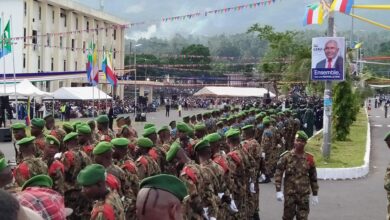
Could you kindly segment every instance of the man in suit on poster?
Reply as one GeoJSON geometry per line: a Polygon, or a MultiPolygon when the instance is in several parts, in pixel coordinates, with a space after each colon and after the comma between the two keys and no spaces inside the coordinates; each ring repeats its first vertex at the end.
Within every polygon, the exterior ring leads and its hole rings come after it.
{"type": "Polygon", "coordinates": [[[316,68],[336,69],[339,73],[343,73],[343,59],[342,57],[338,55],[339,51],[339,49],[337,41],[333,40],[330,40],[326,42],[324,49],[325,54],[326,58],[321,61],[317,63],[316,68]]]}

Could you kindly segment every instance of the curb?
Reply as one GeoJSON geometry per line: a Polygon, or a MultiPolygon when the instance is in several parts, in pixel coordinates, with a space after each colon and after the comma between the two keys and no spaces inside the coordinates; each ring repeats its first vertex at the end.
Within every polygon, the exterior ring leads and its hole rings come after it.
{"type": "Polygon", "coordinates": [[[370,126],[367,109],[365,108],[366,115],[367,121],[367,129],[366,146],[366,150],[364,158],[364,163],[362,166],[346,168],[317,168],[317,177],[318,179],[327,180],[343,180],[360,178],[366,176],[369,172],[370,153],[371,147],[371,135],[370,126]]]}

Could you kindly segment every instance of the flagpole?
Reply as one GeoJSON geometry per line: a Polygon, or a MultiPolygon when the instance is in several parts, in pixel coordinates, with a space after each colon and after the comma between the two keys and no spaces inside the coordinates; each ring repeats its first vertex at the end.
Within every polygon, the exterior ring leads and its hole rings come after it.
{"type": "MultiPolygon", "coordinates": [[[[98,106],[98,115],[100,115],[100,94],[99,83],[100,85],[99,79],[96,86],[98,90],[98,102],[97,100],[98,106]]],[[[98,80],[99,78],[100,71],[99,68],[100,70],[99,65],[99,53],[97,50],[97,66],[98,66],[97,70],[98,80]]],[[[97,34],[97,41],[96,46],[98,47],[99,40],[98,42],[98,40],[99,38],[97,34]]]]}
{"type": "MultiPolygon", "coordinates": [[[[13,66],[13,72],[14,82],[15,98],[15,104],[16,120],[18,116],[18,101],[16,85],[16,78],[15,61],[14,48],[11,48],[12,52],[13,66]]],[[[13,29],[12,14],[10,17],[10,22],[11,26],[10,27],[12,36],[14,36],[13,29]]]]}
{"type": "MultiPolygon", "coordinates": [[[[3,59],[3,79],[4,91],[4,95],[6,95],[6,69],[5,65],[6,65],[4,53],[4,33],[1,33],[1,27],[4,26],[4,14],[2,11],[1,16],[1,24],[0,31],[2,42],[1,40],[2,44],[1,46],[2,48],[1,52],[3,56],[2,55],[3,59]]],[[[1,116],[4,117],[4,115],[1,116]]]]}

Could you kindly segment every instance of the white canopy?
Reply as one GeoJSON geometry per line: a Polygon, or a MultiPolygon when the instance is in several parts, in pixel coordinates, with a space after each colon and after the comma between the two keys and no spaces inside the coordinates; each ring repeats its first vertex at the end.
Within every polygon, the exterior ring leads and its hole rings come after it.
{"type": "MultiPolygon", "coordinates": [[[[50,93],[42,91],[33,85],[28,79],[25,79],[21,81],[22,82],[16,84],[16,95],[28,97],[28,96],[33,97],[45,97],[43,96],[49,97],[47,96],[52,97],[52,93],[50,93]]],[[[4,84],[0,84],[0,95],[15,95],[15,85],[11,83],[12,84],[6,84],[5,87],[5,93],[4,90],[4,84]]]]}
{"type": "Polygon", "coordinates": [[[53,92],[54,99],[61,100],[98,100],[111,99],[111,97],[101,90],[95,87],[63,87],[53,92]]]}
{"type": "MultiPolygon", "coordinates": [[[[238,87],[213,87],[209,86],[211,87],[205,87],[200,90],[193,95],[195,96],[216,97],[264,97],[264,95],[269,92],[264,88],[258,88],[238,87]]],[[[270,92],[269,91],[270,97],[275,97],[275,94],[274,94],[270,92]]]]}

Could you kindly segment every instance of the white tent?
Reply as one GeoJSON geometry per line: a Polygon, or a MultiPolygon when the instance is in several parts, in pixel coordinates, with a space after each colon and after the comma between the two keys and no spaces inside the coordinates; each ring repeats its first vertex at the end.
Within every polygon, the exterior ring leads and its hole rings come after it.
{"type": "MultiPolygon", "coordinates": [[[[34,97],[52,97],[52,93],[50,93],[42,91],[33,85],[29,80],[25,79],[18,83],[16,85],[16,95],[18,96],[22,96],[29,97],[27,96],[34,97]]],[[[15,86],[13,83],[9,84],[5,84],[5,85],[0,83],[0,95],[15,95],[15,86]],[[6,89],[4,93],[4,85],[6,89]]]]}
{"type": "MultiPolygon", "coordinates": [[[[238,87],[215,87],[209,86],[211,87],[205,87],[200,90],[194,94],[194,96],[215,97],[264,97],[264,95],[269,92],[266,89],[262,88],[258,88],[238,87]]],[[[270,97],[275,97],[275,94],[274,94],[270,92],[269,91],[270,97]]]]}
{"type": "Polygon", "coordinates": [[[101,90],[95,87],[63,87],[53,92],[54,99],[61,100],[99,100],[111,99],[111,97],[101,90]]]}

